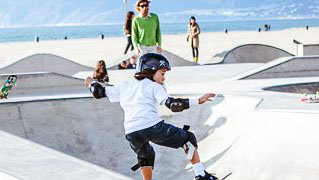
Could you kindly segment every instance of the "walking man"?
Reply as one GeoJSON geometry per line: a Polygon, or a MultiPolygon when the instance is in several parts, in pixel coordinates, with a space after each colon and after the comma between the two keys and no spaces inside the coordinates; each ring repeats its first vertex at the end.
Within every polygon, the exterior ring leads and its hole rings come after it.
{"type": "Polygon", "coordinates": [[[160,53],[162,52],[161,45],[161,34],[159,20],[157,15],[153,13],[150,13],[149,7],[150,1],[148,0],[137,0],[136,5],[136,9],[138,13],[138,15],[133,19],[132,26],[132,37],[133,45],[137,55],[141,55],[143,54],[152,52],[153,53],[160,53]]]}

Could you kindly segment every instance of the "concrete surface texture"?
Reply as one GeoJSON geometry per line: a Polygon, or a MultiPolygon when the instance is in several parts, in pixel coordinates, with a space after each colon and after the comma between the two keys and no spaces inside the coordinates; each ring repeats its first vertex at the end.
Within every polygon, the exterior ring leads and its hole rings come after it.
{"type": "Polygon", "coordinates": [[[319,55],[319,44],[303,44],[303,56],[319,55]]]}
{"type": "MultiPolygon", "coordinates": [[[[94,69],[91,67],[85,66],[77,63],[71,60],[58,56],[51,54],[36,54],[18,60],[14,60],[4,64],[0,64],[0,74],[7,74],[35,72],[53,72],[57,73],[71,76],[79,72],[84,71],[91,71],[94,69]]],[[[198,65],[197,63],[191,62],[171,53],[167,51],[163,50],[163,55],[167,57],[170,60],[171,66],[189,66],[198,65]]],[[[106,66],[107,64],[108,69],[114,70],[117,69],[117,65],[121,62],[127,60],[136,53],[133,51],[115,60],[105,60],[106,66]]],[[[99,60],[97,58],[96,62],[99,60]]]]}
{"type": "Polygon", "coordinates": [[[286,92],[302,94],[303,93],[311,94],[315,94],[315,92],[319,91],[319,82],[312,82],[310,83],[303,83],[295,84],[297,83],[292,84],[276,86],[272,87],[265,88],[264,90],[274,91],[281,92],[286,92]]]}
{"type": "MultiPolygon", "coordinates": [[[[169,85],[185,83],[202,82],[213,81],[217,81],[230,78],[236,75],[242,74],[243,72],[251,70],[257,68],[263,64],[257,63],[248,63],[246,64],[237,64],[215,65],[200,65],[195,68],[192,66],[178,66],[172,67],[172,70],[166,73],[166,80],[165,84],[169,85]]],[[[129,70],[109,70],[108,73],[110,81],[110,84],[117,84],[129,79],[133,77],[135,73],[135,70],[129,70]]],[[[72,77],[83,79],[89,76],[92,77],[93,74],[92,71],[84,71],[76,74],[72,77]]]]}
{"type": "Polygon", "coordinates": [[[10,61],[9,63],[3,64],[0,65],[0,74],[10,74],[19,73],[24,72],[22,73],[35,72],[54,72],[62,74],[71,76],[76,73],[80,71],[90,71],[94,68],[85,66],[64,58],[62,57],[51,54],[36,54],[18,60],[10,61]]]}
{"type": "MultiPolygon", "coordinates": [[[[220,178],[232,172],[227,179],[232,180],[265,180],[272,179],[311,180],[319,178],[319,157],[317,153],[319,149],[319,135],[317,130],[319,114],[319,104],[306,104],[300,102],[301,94],[264,91],[263,89],[282,85],[319,82],[319,76],[304,77],[300,71],[301,77],[295,78],[280,76],[264,79],[247,79],[239,80],[233,77],[246,71],[253,73],[271,69],[275,65],[291,62],[285,58],[273,61],[272,64],[248,64],[176,67],[168,73],[165,85],[169,94],[180,97],[198,97],[205,93],[213,92],[219,95],[212,101],[201,105],[192,106],[189,110],[178,113],[172,113],[165,107],[159,107],[160,116],[167,122],[181,127],[185,124],[190,125],[198,140],[201,159],[208,172],[215,172],[220,178]]],[[[111,104],[106,98],[98,100],[93,99],[87,89],[79,84],[81,80],[52,73],[40,73],[39,75],[21,76],[25,78],[25,84],[17,91],[30,89],[27,85],[37,81],[41,82],[36,87],[33,94],[28,97],[28,93],[12,94],[9,99],[0,101],[0,130],[21,137],[18,138],[0,131],[0,172],[21,179],[58,179],[62,177],[69,179],[77,179],[81,175],[81,179],[95,179],[94,176],[103,179],[125,179],[129,177],[133,179],[141,179],[140,172],[131,172],[130,167],[137,162],[136,156],[125,139],[123,125],[123,112],[118,103],[111,104]],[[41,93],[41,84],[49,88],[51,83],[55,86],[60,86],[61,91],[52,87],[52,92],[41,93]],[[36,143],[46,146],[45,150],[36,143]],[[74,160],[73,157],[87,161],[74,160]]],[[[156,160],[154,172],[154,179],[167,180],[171,179],[182,180],[195,178],[190,164],[186,159],[182,149],[171,149],[154,145],[156,153],[156,160]]],[[[110,75],[114,75],[114,82],[118,83],[132,77],[133,70],[125,71],[110,71],[110,75]]],[[[310,58],[301,67],[315,72],[316,58],[310,58]]],[[[83,72],[77,76],[85,76],[89,72],[83,72]]],[[[294,66],[282,66],[284,70],[294,66]]]]}
{"type": "Polygon", "coordinates": [[[1,179],[10,180],[19,180],[19,179],[7,174],[3,172],[0,172],[0,177],[1,179]]]}
{"type": "MultiPolygon", "coordinates": [[[[54,73],[47,73],[45,72],[41,73],[24,73],[16,74],[18,78],[17,82],[12,91],[9,95],[11,97],[17,97],[17,96],[21,97],[32,96],[37,95],[37,96],[41,95],[66,94],[71,94],[83,92],[87,92],[88,91],[84,84],[83,80],[60,74],[54,73]]],[[[0,74],[0,81],[1,83],[5,81],[10,74],[0,74]]]]}
{"type": "Polygon", "coordinates": [[[277,59],[281,57],[293,56],[294,55],[284,50],[271,46],[263,44],[245,44],[236,47],[230,50],[220,54],[217,54],[213,59],[218,63],[228,64],[231,63],[266,63],[271,61],[272,60],[277,59]]]}
{"type": "MultiPolygon", "coordinates": [[[[318,160],[316,154],[319,149],[317,144],[318,140],[317,132],[313,125],[317,123],[318,110],[311,114],[303,112],[295,112],[285,113],[268,111],[258,108],[263,99],[258,97],[262,92],[249,96],[249,87],[245,90],[245,84],[236,86],[244,92],[238,95],[230,95],[233,93],[225,93],[207,104],[194,106],[189,110],[179,113],[172,113],[162,106],[160,110],[161,117],[168,122],[181,127],[184,123],[190,125],[198,138],[202,162],[209,171],[217,173],[221,177],[230,172],[234,172],[228,179],[284,179],[291,179],[301,176],[305,179],[312,179],[314,174],[311,170],[319,168],[318,160]],[[296,134],[301,131],[300,124],[304,135],[296,134]],[[307,152],[307,158],[303,159],[304,152],[307,152]],[[302,147],[294,147],[300,143],[302,147]],[[303,168],[308,165],[312,168],[303,168]]],[[[81,98],[77,99],[65,99],[1,104],[1,129],[11,133],[101,166],[105,168],[136,179],[140,179],[140,174],[131,172],[129,168],[136,162],[136,158],[125,139],[123,129],[123,113],[118,104],[110,104],[107,99],[97,100],[90,98],[81,98]],[[41,109],[41,111],[34,111],[34,109],[41,109]]],[[[154,179],[175,179],[180,180],[193,178],[193,173],[181,149],[174,150],[154,145],[156,152],[156,162],[154,174],[154,179]]],[[[236,88],[232,87],[232,91],[236,92],[236,88]]],[[[218,82],[214,87],[219,87],[218,82]]],[[[259,86],[264,83],[260,82],[259,86]]]]}
{"type": "Polygon", "coordinates": [[[241,74],[232,78],[233,79],[257,79],[274,78],[278,78],[301,77],[317,77],[319,74],[318,67],[319,69],[319,56],[306,56],[302,57],[285,57],[274,60],[268,63],[262,65],[256,68],[241,74]]]}
{"type": "Polygon", "coordinates": [[[50,180],[55,180],[59,179],[63,180],[80,179],[85,179],[104,180],[107,178],[117,180],[128,180],[132,179],[106,169],[84,161],[64,154],[51,149],[4,132],[0,131],[0,141],[1,145],[0,152],[0,180],[44,180],[42,179],[50,180]]]}
{"type": "Polygon", "coordinates": [[[195,62],[191,62],[185,59],[184,59],[181,57],[170,52],[169,51],[163,50],[162,54],[167,58],[170,60],[171,66],[190,66],[197,65],[199,64],[195,62]]]}

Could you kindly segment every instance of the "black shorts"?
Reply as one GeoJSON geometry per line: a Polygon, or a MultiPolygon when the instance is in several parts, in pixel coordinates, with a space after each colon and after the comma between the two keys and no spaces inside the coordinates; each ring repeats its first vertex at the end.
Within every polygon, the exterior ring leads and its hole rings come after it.
{"type": "Polygon", "coordinates": [[[130,142],[130,146],[138,156],[138,157],[143,158],[149,159],[150,158],[154,158],[155,154],[155,153],[152,147],[148,142],[152,142],[159,145],[174,148],[178,148],[182,146],[187,140],[187,135],[186,131],[180,128],[174,126],[170,124],[164,123],[164,121],[162,121],[157,124],[151,127],[131,133],[126,135],[126,139],[130,142]]]}

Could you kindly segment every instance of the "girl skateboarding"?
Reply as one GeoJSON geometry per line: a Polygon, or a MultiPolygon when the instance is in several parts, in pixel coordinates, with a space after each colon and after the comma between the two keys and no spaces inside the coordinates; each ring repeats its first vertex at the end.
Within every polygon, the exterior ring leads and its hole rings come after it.
{"type": "Polygon", "coordinates": [[[125,132],[125,136],[132,149],[137,155],[138,163],[131,170],[141,169],[143,180],[151,180],[154,166],[155,156],[155,152],[150,142],[162,146],[173,148],[183,148],[187,157],[192,164],[196,180],[218,180],[218,178],[206,172],[199,158],[197,142],[195,135],[186,128],[182,129],[167,123],[160,119],[156,105],[164,105],[174,112],[180,112],[187,109],[192,105],[197,104],[202,104],[209,100],[216,95],[212,93],[206,94],[198,99],[189,99],[175,98],[168,95],[163,85],[165,79],[165,75],[167,71],[171,70],[170,63],[165,57],[160,54],[153,53],[149,53],[141,56],[137,63],[136,72],[133,79],[124,82],[118,85],[104,87],[89,77],[86,79],[85,83],[89,88],[95,98],[100,98],[107,97],[112,102],[119,102],[125,114],[124,126],[125,132]]]}

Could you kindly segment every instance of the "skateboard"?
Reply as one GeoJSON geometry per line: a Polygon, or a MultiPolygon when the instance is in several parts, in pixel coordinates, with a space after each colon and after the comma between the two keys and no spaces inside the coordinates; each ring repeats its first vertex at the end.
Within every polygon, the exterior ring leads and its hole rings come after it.
{"type": "MultiPolygon", "coordinates": [[[[224,180],[229,177],[232,173],[232,172],[229,173],[225,175],[225,176],[220,179],[219,177],[218,180],[224,180]]],[[[214,173],[211,174],[214,175],[216,178],[216,174],[214,173]]],[[[193,180],[195,180],[194,178],[193,180]]]]}
{"type": "Polygon", "coordinates": [[[15,75],[10,75],[7,79],[3,84],[1,87],[0,95],[0,99],[2,99],[7,98],[13,87],[16,84],[17,80],[17,76],[15,75]]]}
{"type": "Polygon", "coordinates": [[[301,100],[302,102],[307,103],[319,103],[319,91],[317,91],[316,94],[313,94],[309,95],[305,93],[303,98],[301,100]]]}
{"type": "Polygon", "coordinates": [[[232,172],[229,173],[220,180],[224,180],[232,174],[232,172]]]}

